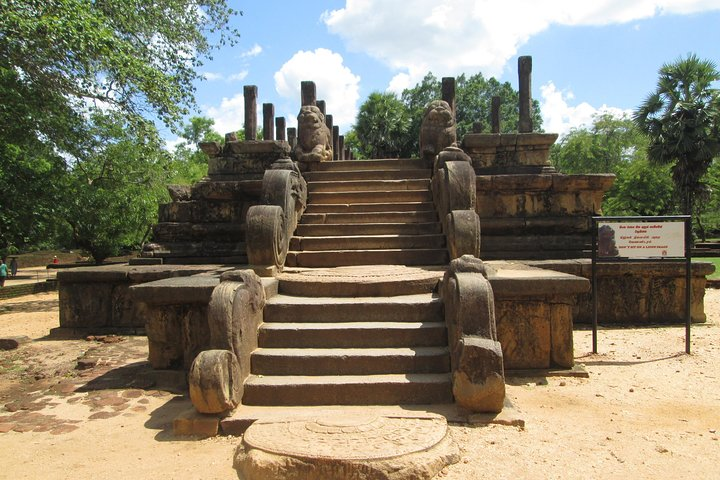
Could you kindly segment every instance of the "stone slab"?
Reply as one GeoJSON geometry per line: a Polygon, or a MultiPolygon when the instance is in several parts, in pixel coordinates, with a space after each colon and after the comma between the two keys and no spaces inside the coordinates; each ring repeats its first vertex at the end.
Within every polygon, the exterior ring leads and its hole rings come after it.
{"type": "Polygon", "coordinates": [[[244,434],[242,443],[237,450],[234,465],[241,478],[348,479],[430,479],[446,466],[460,460],[459,450],[449,437],[445,418],[435,415],[401,416],[339,413],[312,418],[284,421],[259,421],[250,426],[244,434]]]}

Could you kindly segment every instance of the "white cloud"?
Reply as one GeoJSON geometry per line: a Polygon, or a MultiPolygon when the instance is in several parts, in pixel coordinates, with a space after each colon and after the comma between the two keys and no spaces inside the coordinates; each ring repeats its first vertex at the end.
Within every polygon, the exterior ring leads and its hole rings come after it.
{"type": "MultiPolygon", "coordinates": [[[[333,115],[334,124],[340,126],[341,131],[354,123],[357,110],[357,103],[359,99],[359,87],[360,77],[353,74],[351,70],[343,64],[342,56],[327,49],[320,48],[314,51],[299,51],[274,74],[276,92],[281,96],[298,104],[300,100],[300,86],[302,81],[311,80],[315,82],[318,100],[326,100],[327,112],[333,115]]],[[[297,113],[291,116],[296,117],[297,113]]]]}
{"type": "Polygon", "coordinates": [[[244,120],[244,97],[242,92],[230,98],[224,96],[219,107],[204,107],[205,114],[215,121],[214,127],[217,132],[223,135],[227,133],[237,131],[243,128],[244,120]]]}
{"type": "Polygon", "coordinates": [[[210,72],[206,72],[202,74],[203,78],[208,81],[224,81],[228,83],[236,82],[237,81],[241,81],[245,79],[249,73],[246,69],[242,71],[234,74],[226,75],[218,73],[210,72]]]}
{"type": "Polygon", "coordinates": [[[546,132],[558,133],[561,137],[565,135],[573,128],[589,127],[592,123],[594,116],[600,114],[610,114],[619,118],[631,114],[632,110],[624,110],[606,105],[596,108],[585,102],[575,105],[567,103],[575,98],[572,92],[558,90],[554,83],[550,82],[540,87],[542,99],[540,103],[543,120],[543,127],[546,132]]]}
{"type": "Polygon", "coordinates": [[[241,58],[250,58],[255,57],[262,53],[263,49],[260,45],[256,43],[250,49],[243,52],[240,55],[241,58]]]}
{"type": "Polygon", "coordinates": [[[174,151],[177,146],[184,144],[188,143],[187,142],[184,138],[180,137],[176,137],[174,138],[165,140],[165,149],[170,152],[174,151]]]}
{"type": "Polygon", "coordinates": [[[337,34],[344,39],[349,49],[366,53],[407,76],[406,78],[395,77],[389,89],[394,91],[402,80],[414,85],[430,70],[437,76],[447,76],[480,71],[486,76],[499,76],[506,64],[530,38],[554,24],[569,26],[596,26],[631,22],[665,14],[687,14],[720,9],[720,0],[598,0],[588,1],[566,0],[443,0],[348,0],[344,8],[324,13],[321,18],[331,33],[337,34]]]}

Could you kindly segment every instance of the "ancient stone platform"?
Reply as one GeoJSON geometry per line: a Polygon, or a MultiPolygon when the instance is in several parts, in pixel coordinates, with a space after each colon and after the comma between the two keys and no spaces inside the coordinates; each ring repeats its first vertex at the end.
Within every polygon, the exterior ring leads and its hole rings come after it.
{"type": "Polygon", "coordinates": [[[430,479],[446,466],[459,461],[459,450],[448,435],[446,419],[442,416],[423,412],[402,415],[374,414],[370,412],[328,412],[324,415],[286,420],[259,420],[247,429],[236,452],[234,465],[241,478],[252,479],[363,479],[430,479]]]}

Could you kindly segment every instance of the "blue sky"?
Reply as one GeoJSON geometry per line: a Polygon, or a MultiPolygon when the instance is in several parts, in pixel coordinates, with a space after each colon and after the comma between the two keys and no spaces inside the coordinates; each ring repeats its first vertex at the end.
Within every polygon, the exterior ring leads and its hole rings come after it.
{"type": "Polygon", "coordinates": [[[352,126],[359,105],[373,91],[397,91],[413,86],[430,70],[438,77],[480,73],[510,82],[517,89],[517,56],[533,55],[533,97],[541,102],[545,131],[561,133],[588,123],[595,112],[608,111],[619,114],[634,109],[655,86],[659,67],[691,52],[720,64],[720,0],[502,0],[309,0],[271,0],[248,2],[230,0],[231,6],[245,13],[232,21],[242,35],[238,45],[217,51],[201,70],[207,80],[196,84],[200,114],[213,118],[220,133],[243,128],[243,85],[258,85],[258,104],[274,103],[276,116],[286,116],[288,126],[294,126],[299,108],[301,80],[315,80],[319,99],[327,100],[327,109],[343,132],[352,126]]]}

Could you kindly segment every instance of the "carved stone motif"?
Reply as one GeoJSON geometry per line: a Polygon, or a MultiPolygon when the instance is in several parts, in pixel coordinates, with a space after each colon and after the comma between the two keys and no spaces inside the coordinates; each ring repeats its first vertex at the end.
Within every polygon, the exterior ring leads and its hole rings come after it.
{"type": "Polygon", "coordinates": [[[332,147],[332,138],[331,133],[326,124],[325,117],[322,113],[319,108],[313,105],[305,105],[301,109],[298,119],[298,142],[295,148],[295,152],[296,160],[303,163],[310,163],[326,161],[332,161],[333,156],[332,147]]]}
{"type": "Polygon", "coordinates": [[[453,382],[453,392],[456,402],[463,407],[476,412],[498,412],[502,410],[505,394],[502,348],[497,340],[493,290],[485,275],[485,267],[480,259],[467,255],[452,261],[443,279],[440,292],[445,308],[445,318],[448,330],[453,382]]]}
{"type": "Polygon", "coordinates": [[[420,134],[420,153],[423,158],[428,161],[433,161],[440,152],[447,147],[457,145],[456,126],[453,111],[447,102],[440,100],[436,100],[429,104],[424,113],[420,134]]]}

